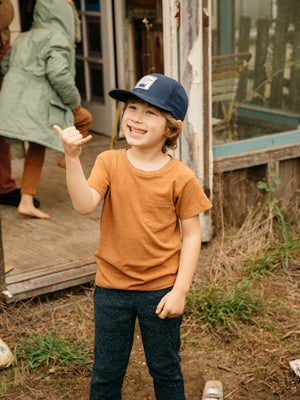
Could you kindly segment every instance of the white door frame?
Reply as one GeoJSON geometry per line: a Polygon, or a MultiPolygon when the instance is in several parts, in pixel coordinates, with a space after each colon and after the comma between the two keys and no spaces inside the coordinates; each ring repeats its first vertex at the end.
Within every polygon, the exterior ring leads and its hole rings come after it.
{"type": "MultiPolygon", "coordinates": [[[[89,83],[89,69],[85,67],[86,95],[87,99],[82,101],[82,105],[92,113],[93,119],[91,130],[102,134],[110,136],[112,135],[113,123],[115,116],[115,102],[109,97],[108,93],[110,89],[115,88],[116,84],[115,77],[115,58],[113,22],[113,17],[112,2],[109,0],[100,0],[100,7],[101,5],[100,13],[96,12],[89,12],[89,15],[101,16],[101,21],[102,60],[103,70],[103,82],[104,104],[91,100],[91,96],[89,83]]],[[[87,37],[84,32],[87,29],[84,15],[81,15],[83,35],[83,42],[84,62],[87,63],[87,56],[88,42],[87,37]]],[[[81,6],[82,10],[85,10],[85,4],[84,0],[81,0],[81,6]]]]}

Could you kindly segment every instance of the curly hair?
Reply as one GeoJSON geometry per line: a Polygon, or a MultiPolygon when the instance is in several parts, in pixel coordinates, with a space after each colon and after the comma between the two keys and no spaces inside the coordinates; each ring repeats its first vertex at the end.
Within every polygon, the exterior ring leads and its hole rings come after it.
{"type": "Polygon", "coordinates": [[[160,109],[161,114],[166,117],[166,130],[164,135],[166,138],[166,140],[163,146],[162,151],[164,153],[166,153],[168,149],[175,150],[177,147],[178,139],[180,135],[182,126],[178,122],[173,116],[173,115],[168,112],[161,110],[160,109]]]}
{"type": "MultiPolygon", "coordinates": [[[[153,106],[154,107],[160,112],[160,114],[166,118],[166,129],[164,135],[166,139],[162,148],[162,153],[166,153],[168,149],[174,150],[178,147],[177,146],[178,139],[180,135],[182,127],[180,123],[175,119],[172,114],[157,107],[153,106]]],[[[123,115],[128,105],[128,103],[134,99],[136,101],[141,103],[145,103],[146,102],[135,97],[131,97],[125,102],[123,110],[123,115]]]]}

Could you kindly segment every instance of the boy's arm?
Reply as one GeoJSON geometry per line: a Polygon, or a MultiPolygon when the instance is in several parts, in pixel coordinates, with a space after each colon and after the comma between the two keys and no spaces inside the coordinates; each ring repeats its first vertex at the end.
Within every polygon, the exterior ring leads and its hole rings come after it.
{"type": "Polygon", "coordinates": [[[182,245],[181,249],[178,273],[175,283],[171,291],[165,296],[162,299],[158,305],[156,311],[159,317],[163,319],[167,317],[171,318],[176,317],[182,314],[184,309],[185,298],[190,288],[193,276],[196,269],[198,259],[201,246],[201,235],[199,215],[196,215],[187,219],[181,220],[182,236],[182,245]]]}
{"type": "Polygon", "coordinates": [[[101,199],[100,194],[94,189],[89,187],[81,165],[80,158],[79,159],[82,149],[82,145],[88,142],[93,137],[90,135],[84,138],[75,127],[70,127],[64,130],[63,130],[58,126],[54,124],[54,128],[60,137],[62,141],[65,150],[66,168],[66,175],[67,185],[74,208],[79,214],[86,215],[91,213],[97,206],[101,199]]]}

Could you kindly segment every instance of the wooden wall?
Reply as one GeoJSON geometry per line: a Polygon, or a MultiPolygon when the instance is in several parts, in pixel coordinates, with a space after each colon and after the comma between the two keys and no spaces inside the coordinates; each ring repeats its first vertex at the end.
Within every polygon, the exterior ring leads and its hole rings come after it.
{"type": "MultiPolygon", "coordinates": [[[[300,204],[300,156],[288,159],[276,159],[275,153],[265,152],[265,159],[260,159],[257,163],[261,165],[255,165],[244,168],[239,168],[237,159],[231,161],[237,163],[235,168],[230,168],[228,158],[223,165],[221,159],[215,160],[214,167],[214,190],[213,197],[214,201],[213,218],[213,222],[214,230],[220,227],[221,210],[227,221],[239,225],[252,207],[260,207],[265,198],[266,193],[262,190],[257,189],[256,185],[259,181],[274,182],[275,178],[279,179],[281,183],[275,186],[277,190],[274,195],[286,205],[294,203],[300,204]]],[[[298,153],[300,153],[300,144],[294,146],[298,149],[298,153]]],[[[254,153],[253,155],[254,163],[256,158],[254,153]]],[[[279,153],[283,156],[283,151],[279,153]]],[[[295,151],[294,155],[298,154],[295,151]]]]}

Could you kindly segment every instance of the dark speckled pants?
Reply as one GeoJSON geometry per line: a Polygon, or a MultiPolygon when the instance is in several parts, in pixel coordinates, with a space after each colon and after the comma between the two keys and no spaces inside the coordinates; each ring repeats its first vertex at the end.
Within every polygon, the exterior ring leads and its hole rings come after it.
{"type": "Polygon", "coordinates": [[[161,299],[171,288],[155,291],[128,291],[104,289],[97,286],[94,293],[95,340],[93,373],[91,381],[90,400],[121,400],[121,390],[133,343],[135,323],[137,317],[139,322],[143,343],[147,364],[154,383],[155,396],[157,400],[185,400],[183,377],[181,372],[179,351],[180,347],[180,327],[183,317],[160,319],[155,313],[156,307],[161,299]]]}

